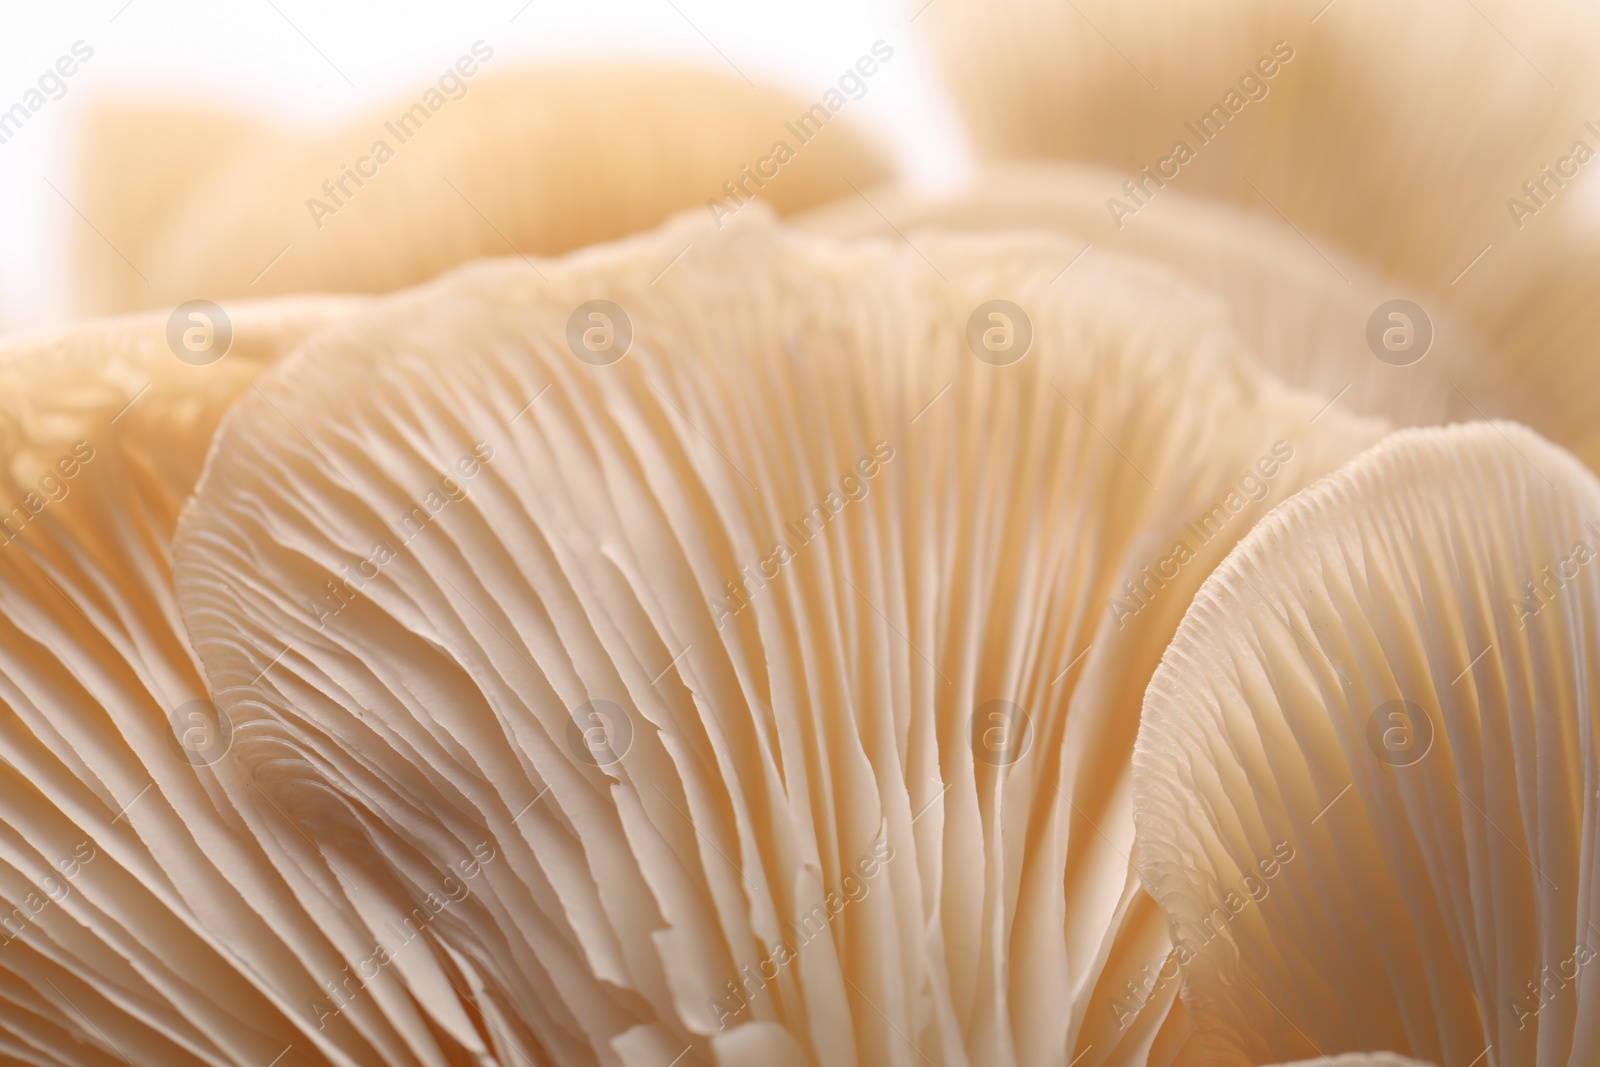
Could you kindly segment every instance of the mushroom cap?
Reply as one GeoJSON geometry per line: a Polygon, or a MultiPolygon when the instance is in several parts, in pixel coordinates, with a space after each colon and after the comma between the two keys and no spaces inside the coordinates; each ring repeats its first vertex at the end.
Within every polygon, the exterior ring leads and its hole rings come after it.
{"type": "Polygon", "coordinates": [[[796,227],[840,238],[931,229],[974,233],[1043,230],[1080,239],[1079,253],[1062,267],[1069,271],[1108,251],[1163,264],[1221,300],[1242,342],[1281,382],[1338,403],[1345,410],[1381,416],[1398,425],[1424,425],[1476,417],[1469,396],[1493,395],[1507,386],[1505,368],[1479,347],[1478,335],[1444,307],[1423,309],[1426,348],[1382,360],[1366,340],[1374,311],[1408,289],[1337,246],[1315,247],[1291,223],[1270,214],[1177,187],[1163,188],[1136,220],[1114,221],[1107,211],[1107,193],[1119,189],[1126,176],[1105,166],[1066,161],[1014,160],[987,163],[966,187],[951,195],[920,194],[902,187],[885,187],[837,201],[795,217],[796,227]]]}
{"type": "Polygon", "coordinates": [[[1449,375],[1457,418],[1509,417],[1531,425],[1600,470],[1600,361],[1593,358],[1600,306],[1592,297],[1600,262],[1593,160],[1600,154],[1600,124],[1592,110],[1600,85],[1600,27],[1592,10],[1542,3],[1497,7],[1432,0],[1403,4],[1317,3],[1300,6],[1244,0],[1198,5],[1176,0],[1059,4],[1041,0],[942,0],[922,16],[980,152],[988,157],[1069,159],[1111,168],[1097,195],[1104,218],[1115,213],[1128,231],[1158,225],[1174,192],[1231,202],[1293,227],[1302,241],[1338,264],[1352,257],[1391,281],[1386,299],[1409,298],[1436,320],[1455,320],[1470,347],[1491,357],[1477,382],[1449,375]]]}
{"type": "Polygon", "coordinates": [[[177,584],[187,627],[236,740],[217,777],[243,811],[254,789],[271,799],[245,817],[297,890],[366,925],[348,964],[366,975],[377,943],[389,959],[327,1029],[418,1019],[423,1054],[659,1065],[677,1055],[717,1062],[1139,1063],[1180,1050],[1169,981],[1132,1008],[1125,987],[1156,973],[1171,954],[1160,915],[1131,872],[1130,754],[1143,687],[1193,590],[1257,515],[1375,440],[1384,428],[1278,385],[1236,341],[1218,304],[1165,270],[1110,256],[1060,277],[1081,242],[1032,234],[838,242],[787,232],[754,212],[719,230],[698,219],[552,263],[479,263],[322,333],[232,412],[177,539],[177,584]],[[449,879],[468,891],[406,937],[404,919],[449,879]]]}
{"type": "Polygon", "coordinates": [[[1240,1064],[1351,1050],[1392,1050],[1440,1063],[1591,1063],[1600,1052],[1600,985],[1585,966],[1600,950],[1595,859],[1600,771],[1595,729],[1600,661],[1592,635],[1600,619],[1600,482],[1575,458],[1515,423],[1480,423],[1401,431],[1273,511],[1205,582],[1149,686],[1134,764],[1138,860],[1169,920],[1184,969],[1183,993],[1202,1053],[1210,1062],[1240,1064]]]}
{"type": "Polygon", "coordinates": [[[731,212],[753,192],[782,213],[808,208],[886,178],[887,166],[844,117],[829,120],[823,133],[802,144],[784,126],[806,112],[803,101],[720,73],[653,63],[575,63],[496,69],[512,60],[464,55],[476,73],[454,78],[449,96],[433,82],[323,133],[294,134],[234,117],[221,137],[215,116],[138,102],[101,106],[85,131],[84,208],[149,279],[143,282],[90,231],[82,250],[82,311],[102,313],[198,298],[217,300],[300,292],[384,293],[428,280],[448,269],[481,257],[554,255],[656,226],[676,212],[722,200],[731,212]],[[195,157],[194,143],[216,145],[212,156],[195,157]],[[787,144],[787,154],[772,160],[777,141],[787,144]],[[188,150],[160,151],[170,141],[188,150]]]}
{"type": "Polygon", "coordinates": [[[0,984],[7,1005],[0,1022],[0,1050],[15,1063],[265,1063],[294,1044],[311,1048],[279,993],[315,929],[199,767],[216,738],[205,687],[180,622],[171,577],[170,540],[220,418],[260,370],[315,329],[354,308],[358,300],[318,298],[233,305],[226,329],[214,318],[211,349],[169,327],[168,314],[129,317],[57,330],[0,344],[0,502],[0,797],[0,984]]]}

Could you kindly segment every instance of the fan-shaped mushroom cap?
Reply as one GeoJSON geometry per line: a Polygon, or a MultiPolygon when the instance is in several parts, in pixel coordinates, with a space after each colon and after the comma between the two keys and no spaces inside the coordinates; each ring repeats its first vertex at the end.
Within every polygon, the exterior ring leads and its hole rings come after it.
{"type": "Polygon", "coordinates": [[[1600,924],[1596,855],[1600,758],[1595,732],[1600,666],[1594,636],[1600,617],[1600,482],[1573,457],[1516,424],[1485,423],[1398,433],[1274,511],[1246,537],[1200,591],[1150,684],[1134,762],[1139,862],[1171,922],[1195,1035],[1208,1062],[1242,1064],[1346,1050],[1398,1050],[1444,1065],[1593,1063],[1600,1052],[1600,924]]]}
{"type": "Polygon", "coordinates": [[[1442,308],[1434,308],[1425,327],[1430,340],[1414,361],[1409,353],[1381,360],[1366,339],[1375,310],[1404,290],[1334,246],[1320,251],[1280,218],[1174,188],[1165,191],[1135,223],[1116,226],[1106,214],[1106,195],[1124,179],[1109,169],[1077,163],[1034,161],[989,164],[963,189],[951,195],[918,194],[896,186],[853,195],[799,216],[794,224],[810,231],[845,237],[936,229],[981,233],[1040,229],[1081,238],[1078,252],[1061,267],[1075,272],[1091,257],[1112,251],[1165,264],[1222,300],[1243,342],[1282,382],[1336,402],[1346,410],[1381,415],[1402,426],[1475,417],[1468,395],[1491,395],[1505,384],[1505,374],[1476,349],[1476,336],[1442,308]]]}
{"type": "Polygon", "coordinates": [[[0,345],[0,790],[0,1049],[11,1063],[266,1063],[294,1043],[302,1050],[283,1063],[317,1062],[284,993],[297,970],[309,996],[316,990],[299,955],[332,957],[320,935],[199,766],[218,743],[198,668],[181,628],[171,580],[169,543],[218,421],[262,367],[323,323],[351,310],[358,300],[321,299],[233,305],[230,325],[207,335],[213,349],[170,329],[168,315],[139,316],[56,331],[0,345]]]}
{"type": "Polygon", "coordinates": [[[329,1033],[402,1012],[426,1021],[417,1054],[633,1064],[716,1063],[1134,1063],[1178,1053],[1182,1038],[1161,1028],[1176,985],[1158,974],[1170,951],[1158,913],[1130,871],[1129,758],[1143,686],[1193,589],[1257,514],[1375,439],[1382,427],[1281,387],[1237,345],[1217,304],[1164,271],[1108,256],[1058,279],[1080,242],[1035,236],[846,242],[801,238],[745,214],[721,231],[694,221],[555,263],[488,262],[388,300],[307,348],[233,412],[177,540],[178,585],[186,622],[237,740],[215,773],[243,809],[256,788],[272,800],[245,817],[303,896],[359,918],[346,963],[366,981],[319,1006],[329,1033]]]}
{"type": "Polygon", "coordinates": [[[1397,282],[1392,296],[1416,300],[1433,318],[1453,317],[1476,334],[1476,345],[1498,357],[1500,376],[1479,386],[1455,378],[1471,418],[1514,417],[1533,425],[1600,470],[1600,362],[1594,356],[1600,309],[1592,294],[1600,268],[1600,177],[1590,162],[1600,156],[1600,119],[1593,110],[1600,84],[1600,28],[1591,9],[1553,4],[1491,5],[1434,0],[1403,4],[1321,2],[1299,5],[1240,0],[1198,5],[1176,0],[1055,4],[1042,0],[942,0],[922,14],[981,151],[993,157],[1065,157],[1114,167],[1098,193],[1103,217],[1133,230],[1159,221],[1166,202],[1178,191],[1233,201],[1292,226],[1332,261],[1350,253],[1397,282]]]}
{"type": "Polygon", "coordinates": [[[651,64],[597,63],[496,71],[505,58],[483,59],[481,50],[463,57],[475,74],[448,71],[448,96],[430,79],[414,93],[315,137],[258,127],[219,141],[216,118],[142,105],[103,106],[86,137],[85,209],[149,279],[144,283],[91,232],[84,238],[85,311],[106,312],[199,298],[214,300],[295,292],[387,292],[427,280],[450,268],[481,257],[554,255],[656,226],[674,212],[729,197],[725,182],[785,213],[814,206],[886,177],[886,166],[842,117],[802,144],[784,126],[806,110],[790,95],[715,73],[651,64]],[[216,158],[151,149],[173,141],[217,145],[216,158]]]}

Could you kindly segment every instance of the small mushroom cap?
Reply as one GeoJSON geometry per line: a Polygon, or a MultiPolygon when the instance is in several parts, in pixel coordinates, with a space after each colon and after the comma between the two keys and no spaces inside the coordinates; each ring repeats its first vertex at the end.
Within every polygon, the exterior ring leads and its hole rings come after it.
{"type": "Polygon", "coordinates": [[[1587,965],[1600,951],[1594,847],[1600,804],[1600,757],[1594,730],[1600,672],[1600,482],[1572,456],[1515,423],[1479,423],[1399,432],[1277,509],[1248,535],[1202,587],[1149,686],[1134,764],[1138,859],[1169,919],[1184,968],[1183,992],[1202,1053],[1212,1062],[1244,1064],[1348,1050],[1394,1049],[1438,1063],[1469,1064],[1491,1047],[1493,1062],[1549,1065],[1593,1062],[1600,1053],[1600,986],[1587,965]]]}

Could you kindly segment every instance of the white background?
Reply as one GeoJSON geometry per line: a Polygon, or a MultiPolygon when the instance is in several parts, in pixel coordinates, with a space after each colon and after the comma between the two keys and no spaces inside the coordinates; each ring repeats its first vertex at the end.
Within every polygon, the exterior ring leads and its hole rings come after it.
{"type": "Polygon", "coordinates": [[[67,318],[68,247],[86,224],[48,183],[71,195],[73,151],[82,104],[107,95],[182,101],[263,114],[287,125],[330,125],[402,95],[482,38],[494,47],[497,59],[665,57],[727,72],[734,66],[754,81],[788,88],[803,99],[815,99],[879,37],[895,47],[895,63],[873,79],[871,91],[851,108],[851,118],[879,142],[904,179],[925,188],[948,188],[966,173],[972,158],[947,96],[941,89],[916,20],[922,0],[499,0],[449,5],[436,2],[330,3],[325,0],[111,0],[55,5],[0,0],[0,111],[16,102],[79,39],[94,47],[94,57],[69,79],[65,97],[51,101],[0,148],[0,332],[41,326],[67,318]]]}

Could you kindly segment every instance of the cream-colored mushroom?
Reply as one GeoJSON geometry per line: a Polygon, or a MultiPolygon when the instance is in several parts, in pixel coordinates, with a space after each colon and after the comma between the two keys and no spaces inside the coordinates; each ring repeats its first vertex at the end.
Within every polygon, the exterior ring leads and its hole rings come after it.
{"type": "Polygon", "coordinates": [[[960,192],[943,195],[919,194],[902,187],[886,187],[840,200],[797,217],[797,227],[842,238],[932,229],[979,233],[1044,230],[1079,239],[1079,250],[1061,269],[1074,272],[1091,257],[1111,251],[1165,264],[1222,300],[1240,337],[1262,363],[1282,381],[1352,411],[1383,416],[1398,425],[1430,424],[1478,417],[1470,398],[1492,395],[1506,383],[1497,362],[1479,349],[1480,339],[1445,308],[1436,306],[1415,322],[1407,351],[1393,352],[1370,346],[1366,336],[1376,309],[1404,291],[1360,259],[1335,247],[1315,248],[1292,225],[1269,214],[1172,187],[1135,224],[1117,225],[1107,217],[1106,198],[1125,178],[1110,168],[1066,162],[1015,161],[989,164],[960,192]]]}
{"type": "Polygon", "coordinates": [[[1249,534],[1203,586],[1149,687],[1134,765],[1138,860],[1170,920],[1196,1040],[1209,1063],[1241,1064],[1350,1050],[1394,1050],[1442,1064],[1591,1064],[1600,1053],[1600,899],[1594,866],[1600,771],[1595,729],[1600,670],[1593,635],[1600,613],[1600,482],[1573,457],[1513,423],[1402,431],[1278,508],[1249,534]]]}
{"type": "Polygon", "coordinates": [[[803,141],[787,129],[806,107],[787,94],[726,75],[648,63],[572,63],[519,69],[481,40],[435,79],[326,133],[291,132],[244,119],[132,101],[102,104],[85,127],[82,203],[104,232],[84,229],[76,278],[80,314],[123,311],[200,298],[222,300],[298,292],[383,293],[431,279],[449,268],[483,257],[554,255],[655,227],[673,213],[716,199],[735,206],[755,196],[782,213],[807,208],[885,179],[888,168],[844,118],[802,124],[813,135],[803,141]],[[140,266],[138,275],[107,241],[140,266]]]}
{"type": "Polygon", "coordinates": [[[318,299],[234,305],[230,320],[181,321],[173,334],[167,314],[138,316],[51,332],[0,346],[0,502],[0,898],[0,998],[0,1050],[11,1063],[83,1064],[128,1061],[140,1064],[265,1063],[292,1045],[313,1048],[293,1019],[293,973],[313,993],[307,963],[333,955],[306,909],[290,897],[259,843],[238,832],[238,818],[198,766],[220,748],[197,663],[182,631],[171,580],[170,540],[219,419],[264,366],[357,301],[318,299]]]}
{"type": "Polygon", "coordinates": [[[1170,950],[1159,914],[1130,871],[1129,757],[1144,683],[1200,578],[1263,511],[1376,438],[1382,428],[1280,387],[1237,345],[1217,304],[1163,271],[1109,256],[1058,278],[1079,242],[1041,237],[940,237],[843,243],[794,236],[745,215],[721,231],[697,221],[532,270],[515,260],[480,265],[392,299],[317,339],[230,417],[177,541],[178,586],[188,628],[237,740],[218,780],[243,810],[254,780],[274,800],[246,818],[298,889],[365,924],[345,963],[369,980],[319,1006],[330,1034],[357,1015],[419,1010],[445,1054],[583,1062],[1006,1063],[1138,1063],[1182,1052],[1181,1018],[1167,1015],[1176,984],[1155,978],[1170,950]],[[405,926],[449,876],[471,892],[427,922],[405,926]]]}
{"type": "Polygon", "coordinates": [[[1393,5],[1324,0],[1296,5],[1240,0],[1201,5],[1175,0],[1051,2],[1047,0],[941,0],[923,15],[980,151],[990,158],[1064,158],[1109,167],[1098,196],[1103,220],[1131,231],[1158,225],[1177,191],[1229,201],[1289,227],[1335,264],[1352,255],[1391,280],[1391,297],[1406,297],[1472,331],[1474,346],[1494,356],[1499,378],[1478,385],[1452,378],[1467,418],[1512,417],[1540,429],[1600,471],[1600,362],[1593,358],[1597,306],[1591,294],[1600,265],[1600,180],[1591,161],[1600,155],[1600,118],[1593,110],[1600,83],[1600,27],[1592,10],[1544,3],[1494,6],[1439,0],[1393,5]]]}

